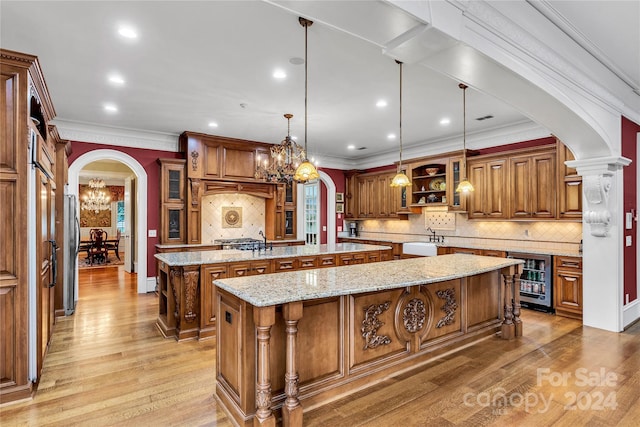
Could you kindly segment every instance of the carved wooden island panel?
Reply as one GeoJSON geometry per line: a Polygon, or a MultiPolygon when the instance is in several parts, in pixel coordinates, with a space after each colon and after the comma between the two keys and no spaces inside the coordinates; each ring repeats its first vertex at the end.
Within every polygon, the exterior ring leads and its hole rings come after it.
{"type": "Polygon", "coordinates": [[[434,257],[399,260],[382,263],[300,271],[249,278],[215,279],[218,317],[216,376],[216,397],[235,422],[241,425],[274,425],[280,416],[284,425],[302,425],[303,408],[313,408],[350,393],[370,386],[404,370],[422,365],[445,353],[497,332],[506,340],[523,334],[516,279],[522,271],[521,260],[458,254],[434,257]]]}
{"type": "Polygon", "coordinates": [[[310,245],[278,247],[265,251],[220,250],[167,253],[160,253],[155,255],[158,261],[158,271],[159,315],[156,323],[164,337],[174,337],[179,341],[190,339],[203,339],[215,337],[216,331],[216,290],[213,282],[218,279],[251,276],[291,271],[324,268],[357,263],[370,263],[392,259],[391,247],[350,243],[341,243],[332,245],[310,245]]]}

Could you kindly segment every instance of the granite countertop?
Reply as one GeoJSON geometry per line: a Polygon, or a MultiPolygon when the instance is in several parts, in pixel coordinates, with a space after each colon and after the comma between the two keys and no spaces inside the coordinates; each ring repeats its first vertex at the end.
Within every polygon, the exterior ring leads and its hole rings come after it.
{"type": "MultiPolygon", "coordinates": [[[[540,248],[517,247],[497,241],[491,243],[475,244],[466,240],[462,242],[457,241],[457,236],[451,237],[445,235],[445,242],[432,242],[441,247],[456,247],[472,249],[501,250],[499,251],[544,255],[582,257],[582,253],[576,250],[565,250],[549,248],[538,249],[540,248]],[[446,240],[450,238],[456,240],[454,243],[446,240]]],[[[429,236],[385,234],[381,234],[378,236],[341,237],[344,239],[350,239],[366,241],[375,241],[392,244],[394,243],[399,244],[410,242],[429,242],[429,236]]]]}
{"type": "MultiPolygon", "coordinates": [[[[162,249],[187,248],[193,248],[215,246],[221,246],[221,243],[201,243],[199,244],[156,244],[155,247],[162,249]]],[[[267,243],[273,243],[282,244],[295,243],[304,242],[300,239],[290,239],[288,240],[268,240],[267,243]]]]}
{"type": "Polygon", "coordinates": [[[337,243],[332,245],[303,245],[279,247],[274,247],[266,251],[236,250],[219,250],[188,252],[160,253],[154,255],[157,259],[171,266],[203,265],[220,263],[296,257],[339,253],[372,251],[384,249],[392,249],[391,247],[375,245],[368,245],[356,243],[337,243]]]}
{"type": "Polygon", "coordinates": [[[518,264],[523,264],[522,260],[459,254],[434,257],[425,257],[383,262],[263,275],[215,280],[214,284],[254,306],[261,307],[282,304],[290,302],[392,289],[443,281],[479,274],[518,264]]]}

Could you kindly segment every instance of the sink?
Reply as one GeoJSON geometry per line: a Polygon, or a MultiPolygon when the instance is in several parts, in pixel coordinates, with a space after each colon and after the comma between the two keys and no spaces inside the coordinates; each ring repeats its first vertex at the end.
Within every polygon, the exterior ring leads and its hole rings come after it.
{"type": "Polygon", "coordinates": [[[403,254],[423,256],[437,256],[437,247],[435,243],[423,242],[407,242],[403,244],[403,254]]]}

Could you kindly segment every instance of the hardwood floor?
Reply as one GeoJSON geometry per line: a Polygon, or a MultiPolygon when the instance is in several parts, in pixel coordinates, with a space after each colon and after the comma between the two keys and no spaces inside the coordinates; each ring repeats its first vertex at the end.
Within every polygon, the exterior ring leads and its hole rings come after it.
{"type": "MultiPolygon", "coordinates": [[[[640,422],[640,323],[621,334],[616,334],[581,326],[580,322],[526,310],[523,315],[525,337],[511,341],[490,338],[417,369],[404,373],[325,406],[305,410],[304,426],[497,426],[600,425],[637,426],[640,422]]],[[[156,294],[136,295],[135,275],[125,274],[121,268],[83,270],[80,275],[80,296],[76,313],[57,322],[37,393],[33,400],[0,407],[0,425],[5,426],[150,426],[228,426],[232,423],[214,400],[215,340],[179,343],[162,338],[155,325],[158,304],[156,294]]]]}

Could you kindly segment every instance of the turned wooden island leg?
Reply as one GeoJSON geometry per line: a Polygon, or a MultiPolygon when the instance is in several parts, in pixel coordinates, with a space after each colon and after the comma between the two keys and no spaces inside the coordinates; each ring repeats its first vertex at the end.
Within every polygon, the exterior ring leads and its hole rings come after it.
{"type": "Polygon", "coordinates": [[[298,321],[302,318],[303,308],[302,302],[294,302],[283,305],[283,315],[286,326],[286,361],[285,384],[285,391],[286,399],[282,408],[283,427],[302,426],[303,418],[303,409],[298,399],[299,391],[298,387],[297,356],[297,330],[298,321]]]}
{"type": "Polygon", "coordinates": [[[522,322],[520,318],[520,307],[521,309],[519,294],[519,276],[522,271],[522,265],[518,265],[501,269],[504,284],[503,288],[504,302],[504,320],[501,329],[502,338],[507,339],[522,336],[522,322]]]}
{"type": "Polygon", "coordinates": [[[275,322],[275,306],[267,307],[254,307],[254,321],[257,333],[257,371],[256,396],[256,413],[254,419],[254,426],[262,426],[275,427],[276,421],[271,409],[270,355],[270,331],[272,326],[275,322]]]}

